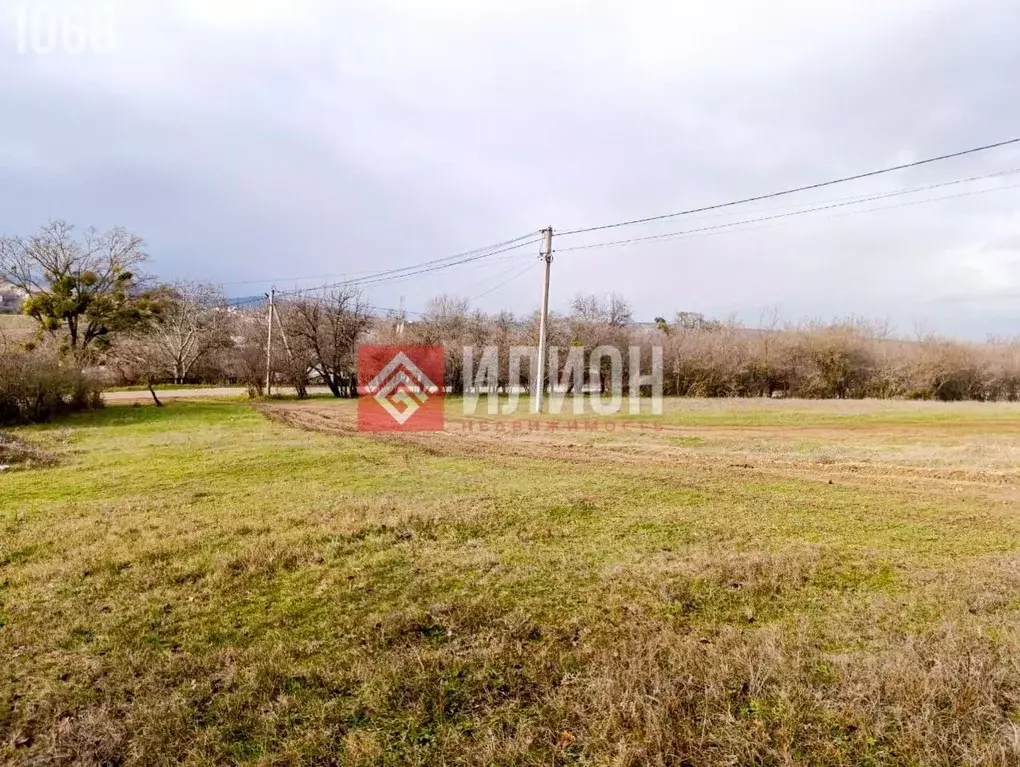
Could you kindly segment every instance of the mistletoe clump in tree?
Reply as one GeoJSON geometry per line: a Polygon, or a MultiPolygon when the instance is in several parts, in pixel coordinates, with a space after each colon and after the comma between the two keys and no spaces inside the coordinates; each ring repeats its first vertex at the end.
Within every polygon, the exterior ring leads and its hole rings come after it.
{"type": "Polygon", "coordinates": [[[117,333],[128,331],[148,321],[159,309],[158,294],[145,289],[135,269],[147,259],[142,239],[119,227],[102,233],[92,228],[76,238],[73,226],[63,221],[52,221],[31,237],[0,237],[0,277],[28,295],[21,311],[38,322],[37,342],[48,335],[57,343],[62,354],[80,367],[95,362],[117,333]]]}

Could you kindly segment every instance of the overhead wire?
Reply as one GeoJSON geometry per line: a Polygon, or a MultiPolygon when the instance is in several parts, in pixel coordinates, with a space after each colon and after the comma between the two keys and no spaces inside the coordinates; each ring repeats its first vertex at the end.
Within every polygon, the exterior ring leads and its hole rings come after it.
{"type": "Polygon", "coordinates": [[[542,241],[533,232],[513,239],[504,241],[484,248],[480,248],[450,256],[403,267],[376,272],[356,279],[338,282],[316,287],[289,291],[280,291],[277,295],[283,296],[304,294],[346,286],[363,286],[376,284],[432,272],[481,260],[512,251],[542,241]]]}
{"type": "MultiPolygon", "coordinates": [[[[345,286],[358,288],[403,281],[451,268],[490,259],[543,241],[538,232],[530,232],[520,236],[450,256],[386,270],[342,273],[337,275],[352,278],[319,286],[276,292],[279,297],[303,295],[345,286]]],[[[557,252],[609,247],[642,242],[747,230],[737,228],[796,217],[802,215],[841,208],[1020,172],[1020,168],[902,190],[847,198],[821,205],[737,221],[673,232],[558,248],[557,252]]],[[[659,215],[558,232],[557,236],[562,237],[647,223],[739,206],[917,167],[1020,143],[1019,137],[920,160],[756,196],[659,215]]],[[[1013,185],[915,201],[899,205],[849,211],[853,213],[877,211],[1010,189],[1013,185]]],[[[483,297],[523,275],[533,267],[534,262],[471,300],[483,297]]],[[[270,280],[249,280],[223,284],[256,284],[313,279],[309,277],[293,277],[270,280]]],[[[266,301],[262,296],[226,303],[234,308],[266,301]]],[[[513,260],[513,256],[498,260],[513,260]]]]}
{"type": "Polygon", "coordinates": [[[877,176],[893,172],[917,167],[1020,143],[1020,137],[1010,139],[911,162],[896,165],[825,181],[745,198],[676,212],[569,230],[558,232],[557,236],[561,237],[615,228],[647,223],[765,200],[877,176]]]}
{"type": "MultiPolygon", "coordinates": [[[[970,182],[1019,173],[1020,168],[1005,171],[903,190],[876,194],[864,197],[771,215],[678,231],[612,241],[557,248],[556,253],[572,251],[625,245],[642,242],[673,239],[701,233],[723,230],[743,231],[734,229],[739,226],[761,223],[850,206],[970,182]]],[[[870,212],[977,195],[1010,189],[1018,185],[1007,185],[992,188],[913,201],[903,204],[864,209],[852,213],[870,212]]]]}
{"type": "MultiPolygon", "coordinates": [[[[439,268],[435,267],[429,268],[385,278],[375,279],[365,282],[353,282],[341,284],[356,287],[370,286],[378,284],[391,285],[419,278],[423,275],[428,275],[447,267],[442,264],[439,268]]],[[[500,258],[476,257],[448,265],[448,266],[485,265],[511,260],[519,261],[522,254],[515,254],[511,257],[504,256],[500,258]]]]}
{"type": "Polygon", "coordinates": [[[219,282],[214,284],[221,286],[273,284],[274,283],[296,282],[329,278],[355,276],[373,274],[372,270],[365,270],[356,272],[327,273],[302,277],[281,277],[260,279],[229,281],[219,282]]]}
{"type": "Polygon", "coordinates": [[[404,309],[400,309],[389,307],[382,307],[371,305],[366,305],[365,308],[381,312],[385,312],[388,316],[397,317],[401,315],[406,315],[425,316],[425,313],[404,309]]]}
{"type": "Polygon", "coordinates": [[[541,263],[540,261],[534,261],[529,263],[522,269],[517,271],[511,276],[473,297],[468,300],[473,303],[473,302],[492,293],[501,288],[509,284],[529,272],[541,263]]]}

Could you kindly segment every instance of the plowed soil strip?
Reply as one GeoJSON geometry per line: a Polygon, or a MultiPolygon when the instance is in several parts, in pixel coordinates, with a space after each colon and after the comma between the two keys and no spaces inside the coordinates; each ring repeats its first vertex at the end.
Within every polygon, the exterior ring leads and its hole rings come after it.
{"type": "MultiPolygon", "coordinates": [[[[688,427],[617,421],[613,426],[544,421],[536,428],[535,422],[477,418],[453,420],[440,432],[358,432],[355,409],[349,404],[273,403],[257,406],[265,416],[292,427],[336,435],[357,436],[443,455],[539,460],[589,464],[600,463],[634,466],[671,466],[680,469],[781,477],[932,496],[963,493],[1014,502],[1020,497],[1020,467],[1000,459],[992,469],[979,444],[955,441],[926,440],[929,431],[924,425],[892,429],[884,424],[869,430],[827,426],[688,427]],[[894,435],[931,453],[931,465],[908,465],[887,442],[894,435]],[[810,433],[810,440],[832,450],[832,456],[797,455],[797,447],[810,433]],[[864,458],[839,454],[843,449],[867,453],[864,458]]],[[[1007,442],[1001,448],[1008,451],[1017,447],[1007,442]]]]}

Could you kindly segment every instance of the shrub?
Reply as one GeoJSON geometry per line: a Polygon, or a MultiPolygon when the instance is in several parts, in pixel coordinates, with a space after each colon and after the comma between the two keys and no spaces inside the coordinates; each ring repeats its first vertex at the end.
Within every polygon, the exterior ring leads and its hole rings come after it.
{"type": "Polygon", "coordinates": [[[61,361],[58,355],[47,350],[24,351],[0,348],[0,425],[43,422],[63,413],[102,406],[100,391],[97,382],[78,367],[61,361]]]}

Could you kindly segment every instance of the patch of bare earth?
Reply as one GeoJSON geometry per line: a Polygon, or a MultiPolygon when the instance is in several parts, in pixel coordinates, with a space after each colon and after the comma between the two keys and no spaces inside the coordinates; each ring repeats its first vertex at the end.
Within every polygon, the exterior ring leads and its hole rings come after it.
{"type": "Polygon", "coordinates": [[[0,432],[0,471],[12,470],[18,468],[34,468],[53,465],[56,461],[52,456],[28,445],[22,441],[0,432]]]}

